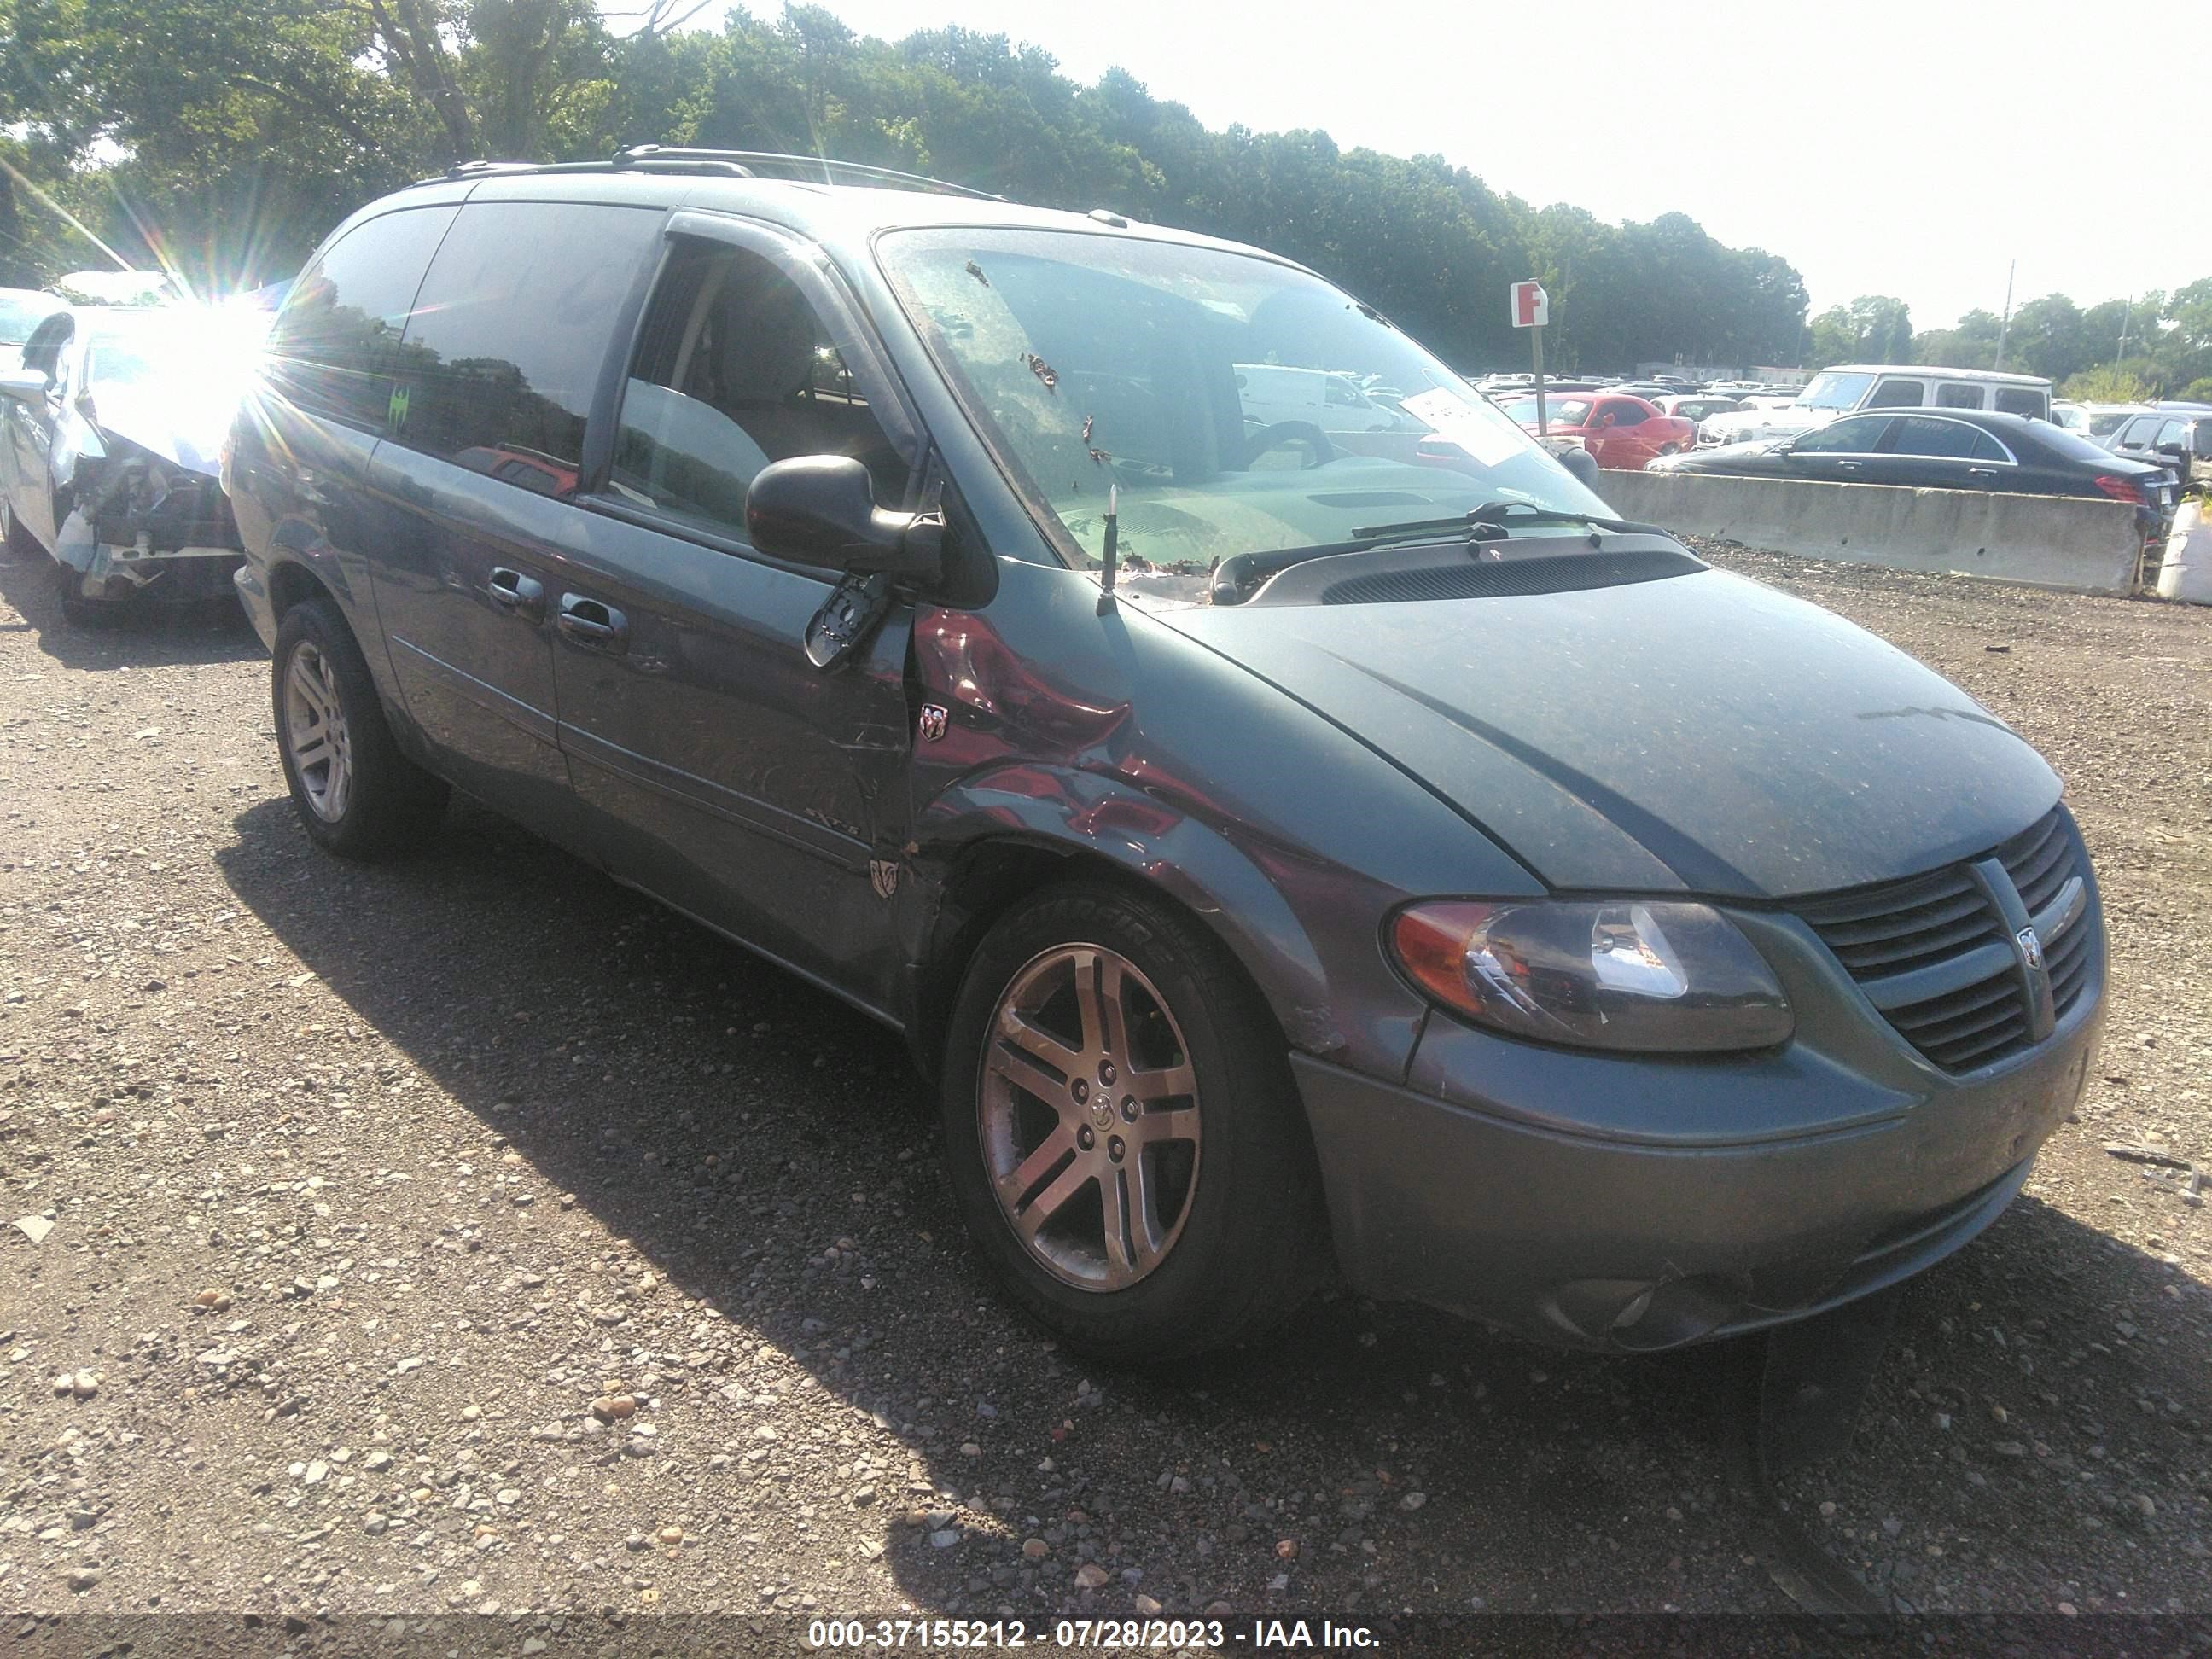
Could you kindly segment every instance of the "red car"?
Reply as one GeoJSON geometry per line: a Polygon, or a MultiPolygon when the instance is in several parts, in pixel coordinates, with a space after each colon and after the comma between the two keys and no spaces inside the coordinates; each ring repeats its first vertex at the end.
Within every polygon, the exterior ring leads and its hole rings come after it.
{"type": "MultiPolygon", "coordinates": [[[[1642,471],[1654,457],[1687,451],[1695,447],[1695,425],[1691,421],[1662,413],[1656,405],[1638,397],[1608,393],[1547,393],[1550,434],[1579,439],[1603,469],[1642,471]]],[[[1533,433],[1537,428],[1537,400],[1532,394],[1505,400],[1504,412],[1533,433]]]]}

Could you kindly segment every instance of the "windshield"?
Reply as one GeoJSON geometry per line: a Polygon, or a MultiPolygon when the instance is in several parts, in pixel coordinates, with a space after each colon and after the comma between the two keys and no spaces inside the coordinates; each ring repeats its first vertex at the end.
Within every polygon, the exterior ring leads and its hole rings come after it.
{"type": "Polygon", "coordinates": [[[1455,515],[1499,499],[1600,515],[1609,510],[1460,378],[1379,316],[1313,276],[1259,257],[1128,237],[1060,231],[968,228],[902,231],[881,238],[878,254],[907,313],[1014,483],[1039,507],[1065,556],[1096,572],[1110,486],[1117,490],[1121,586],[1139,597],[1198,600],[1212,563],[1235,555],[1343,543],[1362,526],[1455,515]],[[1393,389],[1386,400],[1360,392],[1362,381],[1393,389]]]}
{"type": "Polygon", "coordinates": [[[237,304],[192,304],[141,310],[86,308],[77,313],[86,332],[85,384],[100,400],[103,416],[125,404],[137,409],[162,408],[170,417],[227,416],[246,390],[270,321],[270,313],[237,304]]]}
{"type": "Polygon", "coordinates": [[[1875,380],[1872,374],[1845,374],[1826,370],[1814,377],[1796,399],[1801,404],[1818,410],[1842,411],[1856,409],[1875,380]]]}
{"type": "MultiPolygon", "coordinates": [[[[2107,436],[2130,418],[2133,411],[2124,410],[2117,411],[2090,413],[2082,417],[2085,422],[2087,434],[2095,437],[2107,436]]],[[[2075,426],[2075,422],[2068,422],[2069,427],[2075,426]]]]}
{"type": "MultiPolygon", "coordinates": [[[[1549,425],[1579,427],[1588,424],[1593,404],[1589,399],[1547,397],[1543,401],[1547,407],[1549,425]]],[[[1537,399],[1532,396],[1510,400],[1503,406],[1504,412],[1519,425],[1532,428],[1537,425],[1537,399]]]]}

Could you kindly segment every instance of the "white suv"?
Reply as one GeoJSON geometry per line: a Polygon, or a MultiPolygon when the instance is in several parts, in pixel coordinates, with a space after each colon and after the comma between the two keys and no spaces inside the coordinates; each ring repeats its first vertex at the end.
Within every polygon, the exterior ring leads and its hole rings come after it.
{"type": "Polygon", "coordinates": [[[2049,418],[2051,386],[2048,379],[2007,373],[1912,365],[1841,365],[1820,371],[1790,405],[1714,416],[1698,425],[1698,443],[1702,447],[1791,438],[1843,415],[1869,409],[1917,407],[1988,410],[2035,418],[2049,418]]]}

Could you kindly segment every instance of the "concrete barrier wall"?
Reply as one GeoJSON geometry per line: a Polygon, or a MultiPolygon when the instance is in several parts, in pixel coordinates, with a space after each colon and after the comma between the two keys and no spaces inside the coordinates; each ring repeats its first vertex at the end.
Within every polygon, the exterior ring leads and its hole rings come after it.
{"type": "Polygon", "coordinates": [[[1721,537],[1772,551],[1934,573],[1961,573],[2097,592],[2127,593],[2134,585],[2141,543],[2133,507],[2117,501],[1683,473],[1607,471],[1601,475],[1599,491],[1619,515],[1688,534],[1721,537]]]}

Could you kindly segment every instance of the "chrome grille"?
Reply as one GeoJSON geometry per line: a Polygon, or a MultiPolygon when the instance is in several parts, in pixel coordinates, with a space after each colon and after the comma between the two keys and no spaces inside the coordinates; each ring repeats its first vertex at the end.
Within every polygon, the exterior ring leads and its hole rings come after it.
{"type": "Polygon", "coordinates": [[[2063,1018],[2080,999],[2090,979],[2096,929],[2089,924],[2087,859],[2069,817],[2060,807],[1984,857],[1919,877],[1812,902],[1798,911],[1900,1035],[1930,1061],[1949,1072],[1968,1071],[2001,1060],[2038,1042],[2039,988],[2014,938],[2015,924],[2023,921],[2039,934],[2054,1018],[2063,1018]]]}

